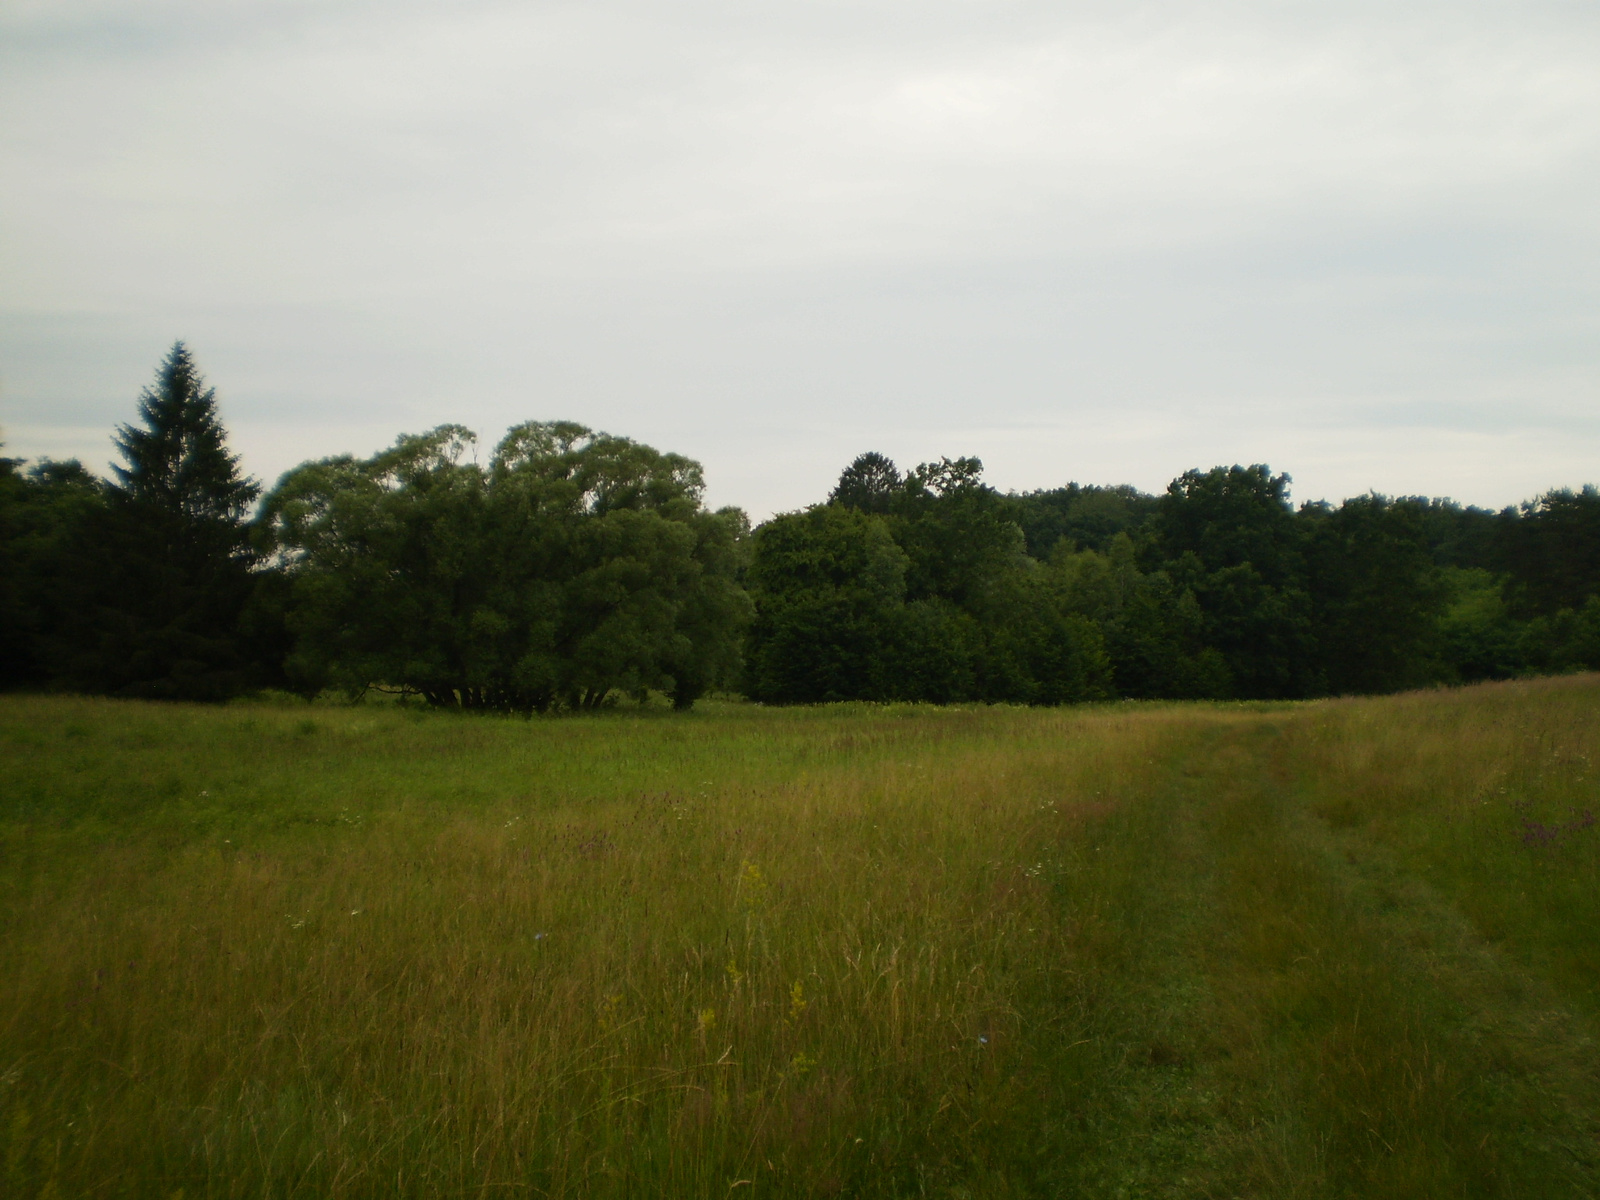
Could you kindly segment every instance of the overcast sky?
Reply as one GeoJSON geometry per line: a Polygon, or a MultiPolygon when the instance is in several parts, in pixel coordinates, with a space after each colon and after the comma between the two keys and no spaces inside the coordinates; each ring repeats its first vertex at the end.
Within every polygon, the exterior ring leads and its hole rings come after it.
{"type": "Polygon", "coordinates": [[[1600,7],[1592,3],[1033,3],[998,0],[589,0],[572,4],[478,0],[3,0],[0,4],[0,423],[9,455],[76,457],[104,470],[110,438],[172,340],[186,338],[213,384],[245,467],[268,482],[302,459],[377,448],[448,420],[477,429],[487,450],[510,423],[570,418],[703,461],[711,500],[764,515],[820,499],[850,457],[877,448],[902,463],[975,453],[1002,489],[1127,481],[1155,491],[1186,467],[1262,460],[1293,475],[1297,500],[1378,492],[1438,494],[1492,507],[1600,478],[1600,7]]]}

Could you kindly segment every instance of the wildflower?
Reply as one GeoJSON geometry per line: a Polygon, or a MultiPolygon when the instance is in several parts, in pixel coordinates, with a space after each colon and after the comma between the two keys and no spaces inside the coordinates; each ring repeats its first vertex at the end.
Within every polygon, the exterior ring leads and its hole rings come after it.
{"type": "Polygon", "coordinates": [[[800,1017],[808,1006],[808,1003],[804,997],[802,982],[797,980],[793,984],[790,990],[790,1002],[788,1020],[789,1025],[797,1022],[800,1017]]]}
{"type": "Polygon", "coordinates": [[[794,1055],[790,1062],[790,1073],[797,1078],[802,1077],[815,1067],[815,1059],[803,1052],[794,1055]]]}
{"type": "Polygon", "coordinates": [[[730,959],[726,967],[726,973],[733,987],[737,988],[745,977],[744,973],[740,971],[734,960],[730,959]]]}
{"type": "Polygon", "coordinates": [[[707,1008],[700,1011],[697,1020],[697,1027],[699,1032],[703,1036],[716,1026],[716,1015],[714,1009],[707,1008]]]}
{"type": "Polygon", "coordinates": [[[759,868],[756,864],[747,861],[742,864],[738,882],[741,901],[744,907],[751,910],[761,907],[767,898],[768,884],[759,868]]]}

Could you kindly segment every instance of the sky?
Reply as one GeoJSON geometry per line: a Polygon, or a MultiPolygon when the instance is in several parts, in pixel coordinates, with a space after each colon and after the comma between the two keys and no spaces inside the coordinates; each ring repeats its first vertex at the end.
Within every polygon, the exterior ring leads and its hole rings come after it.
{"type": "Polygon", "coordinates": [[[976,454],[1002,490],[1124,481],[1155,492],[1188,467],[1261,462],[1291,474],[1297,501],[1378,492],[1442,495],[1492,508],[1600,478],[1600,5],[1572,1],[1089,3],[992,0],[583,0],[0,0],[0,433],[9,456],[76,456],[98,471],[167,347],[184,338],[217,390],[221,413],[246,469],[268,484],[304,459],[373,451],[447,421],[477,430],[485,458],[508,425],[570,419],[699,459],[711,501],[765,516],[820,500],[856,453],[878,449],[902,464],[976,454]]]}

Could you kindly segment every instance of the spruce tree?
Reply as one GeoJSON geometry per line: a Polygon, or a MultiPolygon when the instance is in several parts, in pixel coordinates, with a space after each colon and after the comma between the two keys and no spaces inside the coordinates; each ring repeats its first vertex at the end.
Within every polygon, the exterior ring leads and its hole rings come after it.
{"type": "Polygon", "coordinates": [[[113,440],[125,462],[113,468],[116,477],[104,515],[88,530],[84,603],[70,649],[67,682],[89,690],[150,698],[218,700],[240,691],[252,676],[239,625],[253,588],[247,516],[260,485],[241,474],[217,414],[214,389],[207,387],[186,345],[177,342],[159,368],[154,386],[144,389],[139,401],[140,424],[120,425],[113,440]]]}
{"type": "Polygon", "coordinates": [[[239,458],[228,451],[223,428],[215,410],[215,388],[208,388],[187,346],[179,340],[158,370],[156,387],[143,389],[138,408],[144,427],[120,425],[113,441],[128,465],[112,467],[124,495],[131,501],[166,513],[181,522],[245,543],[246,513],[261,491],[257,482],[239,475],[239,458]]]}

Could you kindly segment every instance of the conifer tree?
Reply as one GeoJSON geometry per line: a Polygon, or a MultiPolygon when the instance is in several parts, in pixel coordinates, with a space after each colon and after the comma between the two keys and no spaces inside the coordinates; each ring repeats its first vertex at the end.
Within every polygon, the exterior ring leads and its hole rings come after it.
{"type": "Polygon", "coordinates": [[[142,392],[138,410],[141,423],[120,425],[113,440],[125,462],[116,467],[109,505],[86,530],[81,609],[64,664],[65,681],[88,690],[155,698],[214,700],[236,693],[250,681],[251,670],[240,632],[240,619],[253,589],[247,515],[260,486],[241,474],[217,414],[214,389],[207,387],[187,346],[178,341],[159,367],[155,384],[142,392]]]}
{"type": "Polygon", "coordinates": [[[156,387],[143,389],[138,408],[144,427],[121,424],[113,441],[128,465],[112,467],[124,495],[133,502],[160,510],[179,520],[233,533],[243,546],[247,510],[261,492],[258,483],[239,474],[239,458],[228,451],[215,404],[215,388],[208,388],[187,346],[179,340],[158,369],[156,387]]]}

